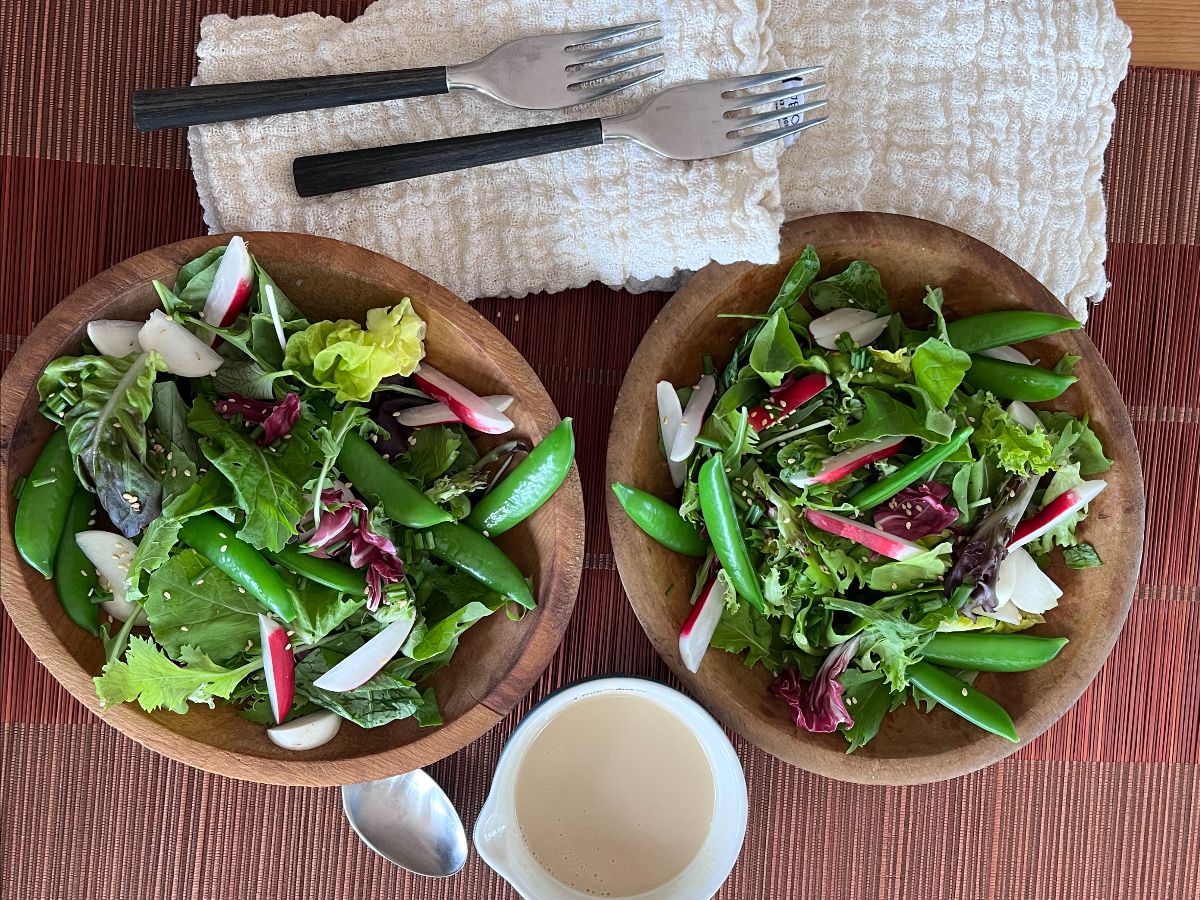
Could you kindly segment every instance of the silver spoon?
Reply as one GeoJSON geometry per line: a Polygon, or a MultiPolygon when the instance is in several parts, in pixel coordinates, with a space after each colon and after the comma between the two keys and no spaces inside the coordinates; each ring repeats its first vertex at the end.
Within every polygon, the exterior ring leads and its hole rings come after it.
{"type": "Polygon", "coordinates": [[[453,804],[434,779],[421,769],[383,779],[342,786],[343,811],[352,828],[368,847],[394,864],[420,875],[439,877],[453,875],[465,865],[467,854],[467,843],[465,831],[453,804]]]}

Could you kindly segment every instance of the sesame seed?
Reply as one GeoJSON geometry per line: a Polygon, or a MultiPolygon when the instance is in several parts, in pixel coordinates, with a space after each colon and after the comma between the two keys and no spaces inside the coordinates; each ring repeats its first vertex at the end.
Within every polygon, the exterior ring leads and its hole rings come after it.
{"type": "Polygon", "coordinates": [[[219,537],[223,539],[224,539],[228,538],[226,534],[222,532],[218,532],[219,537]]]}
{"type": "Polygon", "coordinates": [[[166,458],[169,462],[173,457],[173,451],[167,453],[166,458]]]}
{"type": "Polygon", "coordinates": [[[290,637],[294,636],[295,632],[293,630],[289,630],[287,631],[286,632],[286,636],[290,637]]]}
{"type": "Polygon", "coordinates": [[[186,632],[190,629],[186,626],[181,625],[179,629],[182,632],[186,632]]]}
{"type": "Polygon", "coordinates": [[[204,581],[203,577],[202,579],[198,579],[195,583],[194,582],[195,586],[199,586],[203,585],[204,581]]]}
{"type": "Polygon", "coordinates": [[[177,469],[173,466],[170,470],[170,475],[174,478],[177,474],[177,469]]]}
{"type": "Polygon", "coordinates": [[[242,587],[240,585],[237,589],[239,593],[244,594],[246,593],[246,590],[242,587]]]}
{"type": "Polygon", "coordinates": [[[219,547],[219,552],[223,553],[227,551],[227,546],[228,545],[224,544],[219,547]]]}
{"type": "Polygon", "coordinates": [[[968,688],[964,687],[963,687],[961,691],[961,693],[963,697],[967,697],[969,694],[968,688]]]}
{"type": "Polygon", "coordinates": [[[86,570],[81,570],[81,575],[85,577],[87,577],[88,574],[86,570]]]}
{"type": "Polygon", "coordinates": [[[285,645],[284,649],[288,651],[292,650],[292,645],[289,641],[289,643],[285,645]]]}
{"type": "Polygon", "coordinates": [[[896,582],[891,582],[890,587],[892,590],[896,590],[898,586],[896,582]]]}
{"type": "Polygon", "coordinates": [[[163,591],[163,595],[164,599],[169,600],[171,599],[171,594],[167,591],[163,591]]]}

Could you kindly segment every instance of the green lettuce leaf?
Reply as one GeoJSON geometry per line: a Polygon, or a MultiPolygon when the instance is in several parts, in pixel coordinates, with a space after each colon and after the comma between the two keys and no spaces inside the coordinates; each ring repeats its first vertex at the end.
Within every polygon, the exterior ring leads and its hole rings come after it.
{"type": "Polygon", "coordinates": [[[194,312],[202,310],[216,276],[217,270],[226,250],[224,245],[212,249],[181,267],[177,275],[172,292],[186,308],[194,312]]]}
{"type": "Polygon", "coordinates": [[[883,720],[890,707],[890,696],[881,671],[867,672],[851,667],[838,678],[845,690],[845,701],[853,719],[853,725],[844,730],[844,735],[849,743],[848,754],[860,748],[876,736],[883,720]]]}
{"type": "Polygon", "coordinates": [[[907,666],[917,660],[932,631],[906,621],[901,617],[875,607],[849,600],[831,597],[824,601],[827,608],[852,613],[861,623],[859,647],[856,656],[859,667],[865,671],[881,670],[892,692],[901,691],[907,684],[907,666]]]}
{"type": "Polygon", "coordinates": [[[335,590],[300,577],[281,569],[280,573],[293,589],[297,616],[287,627],[294,632],[293,644],[310,645],[320,641],[362,609],[366,598],[344,595],[335,590]]]}
{"type": "Polygon", "coordinates": [[[913,352],[911,363],[912,374],[916,383],[928,393],[934,406],[942,410],[962,383],[963,378],[971,363],[969,355],[936,338],[928,338],[913,352]]]}
{"type": "Polygon", "coordinates": [[[770,620],[752,608],[749,603],[740,603],[736,610],[725,609],[710,641],[710,646],[738,654],[746,653],[745,663],[748,668],[760,663],[775,674],[783,666],[782,643],[770,620]]]}
{"type": "Polygon", "coordinates": [[[395,466],[411,476],[421,485],[428,485],[448,471],[456,460],[460,448],[466,439],[460,429],[444,426],[418,428],[410,438],[407,451],[393,462],[395,466]]]}
{"type": "Polygon", "coordinates": [[[992,395],[979,392],[971,398],[967,407],[967,415],[974,420],[974,429],[969,441],[980,454],[989,453],[1004,471],[1021,475],[1043,475],[1054,466],[1054,447],[1046,430],[1039,427],[1030,432],[1014,421],[992,395]]]}
{"type": "Polygon", "coordinates": [[[317,705],[332,711],[363,728],[377,727],[400,719],[417,716],[420,724],[436,724],[441,723],[431,696],[427,697],[416,687],[414,682],[396,674],[397,663],[390,663],[363,685],[353,690],[344,692],[331,692],[315,687],[312,683],[344,656],[322,647],[307,655],[296,667],[297,690],[317,705]]]}
{"type": "Polygon", "coordinates": [[[879,316],[889,315],[892,311],[878,272],[874,267],[861,260],[855,260],[841,273],[830,278],[812,283],[809,287],[809,298],[817,309],[825,312],[840,308],[851,307],[867,310],[879,316]]]}
{"type": "Polygon", "coordinates": [[[152,574],[143,604],[155,639],[172,658],[180,659],[185,646],[192,646],[216,662],[225,663],[247,650],[247,644],[257,644],[259,635],[258,614],[260,605],[230,578],[193,550],[187,549],[171,557],[152,574]]]}
{"type": "Polygon", "coordinates": [[[1082,569],[1102,566],[1103,562],[1094,547],[1090,543],[1082,542],[1064,549],[1064,558],[1067,566],[1074,569],[1082,569]]]}
{"type": "Polygon", "coordinates": [[[181,648],[179,655],[184,665],[178,665],[161,652],[150,639],[135,635],[130,638],[123,659],[105,665],[101,676],[93,679],[102,707],[136,700],[143,710],[150,712],[160,709],[167,709],[180,714],[186,713],[188,702],[214,705],[214,699],[228,699],[241,681],[263,666],[259,658],[233,669],[220,666],[194,647],[188,646],[181,648]]]}
{"type": "Polygon", "coordinates": [[[1054,439],[1053,459],[1057,462],[1064,457],[1078,464],[1081,476],[1088,476],[1102,473],[1111,467],[1112,461],[1105,455],[1101,442],[1089,425],[1088,417],[1076,418],[1068,413],[1062,412],[1038,411],[1038,416],[1046,430],[1054,439]]]}
{"type": "MultiPolygon", "coordinates": [[[[1075,534],[1077,526],[1086,516],[1086,507],[1062,520],[1052,529],[1030,543],[1027,549],[1036,556],[1050,553],[1054,546],[1059,546],[1065,548],[1073,546],[1079,542],[1075,534]]],[[[1056,469],[1040,501],[1043,508],[1061,494],[1083,483],[1078,464],[1072,464],[1056,469]]]]}
{"type": "Polygon", "coordinates": [[[885,593],[894,593],[898,591],[907,591],[937,582],[938,577],[944,574],[949,566],[952,546],[949,542],[943,542],[924,552],[904,560],[891,561],[875,566],[869,573],[867,584],[871,589],[885,593]]]}
{"type": "Polygon", "coordinates": [[[886,437],[916,437],[933,444],[944,443],[954,431],[954,418],[937,408],[924,390],[914,385],[897,385],[906,391],[919,403],[916,407],[908,405],[890,394],[874,388],[862,388],[858,394],[863,406],[860,420],[836,430],[830,437],[835,444],[862,443],[886,437]]]}

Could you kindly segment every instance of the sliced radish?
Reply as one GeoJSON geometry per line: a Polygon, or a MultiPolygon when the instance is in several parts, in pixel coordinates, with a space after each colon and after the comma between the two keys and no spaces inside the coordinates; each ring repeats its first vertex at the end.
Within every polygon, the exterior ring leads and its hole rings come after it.
{"type": "Polygon", "coordinates": [[[707,650],[720,618],[724,603],[724,590],[718,590],[719,578],[715,573],[710,579],[690,611],[679,632],[679,645],[680,655],[686,667],[693,673],[697,672],[700,664],[707,650]]]}
{"type": "Polygon", "coordinates": [[[694,449],[697,437],[701,431],[707,410],[715,392],[715,378],[710,375],[704,375],[699,380],[693,390],[686,407],[683,411],[668,457],[670,461],[681,462],[687,460],[694,449]]]}
{"type": "Polygon", "coordinates": [[[112,598],[101,602],[102,607],[113,619],[124,622],[136,614],[135,625],[144,625],[149,622],[141,606],[126,600],[126,579],[132,559],[137,549],[136,545],[122,535],[100,530],[78,532],[75,536],[77,545],[96,569],[103,588],[111,592],[112,598]]]}
{"type": "Polygon", "coordinates": [[[1022,353],[1011,346],[1006,345],[979,351],[980,355],[982,355],[1005,361],[1028,365],[1032,364],[1030,359],[1022,353]]]}
{"type": "Polygon", "coordinates": [[[831,384],[829,377],[823,373],[810,373],[794,381],[786,388],[776,393],[765,403],[750,410],[749,415],[749,423],[756,432],[761,431],[778,422],[812,399],[831,384]]]}
{"type": "MultiPolygon", "coordinates": [[[[393,415],[398,424],[413,428],[437,425],[453,424],[460,423],[459,419],[445,403],[438,402],[403,409],[393,415]]],[[[513,404],[513,397],[509,395],[492,395],[481,398],[499,412],[504,413],[513,404]]]]}
{"type": "Polygon", "coordinates": [[[264,667],[270,705],[276,722],[281,723],[293,706],[295,687],[295,659],[286,629],[278,622],[260,613],[258,617],[264,667]]]}
{"type": "Polygon", "coordinates": [[[230,240],[219,264],[202,313],[203,320],[214,326],[226,327],[232,324],[245,306],[249,298],[253,276],[252,262],[244,238],[235,235],[230,240]]]}
{"type": "Polygon", "coordinates": [[[812,321],[809,326],[810,333],[819,346],[832,350],[837,349],[837,341],[842,333],[847,333],[856,346],[865,346],[877,339],[887,327],[890,316],[877,317],[869,311],[853,308],[844,308],[830,312],[812,321]]]}
{"type": "Polygon", "coordinates": [[[889,457],[899,452],[904,443],[904,438],[884,438],[857,446],[829,458],[824,461],[815,475],[790,480],[791,484],[801,487],[815,483],[831,484],[840,480],[858,469],[878,460],[889,457]]]}
{"type": "Polygon", "coordinates": [[[1108,486],[1104,480],[1097,479],[1085,482],[1058,495],[1035,514],[1019,523],[1008,546],[1012,550],[1034,540],[1057,526],[1061,521],[1085,507],[1108,486]]]}
{"type": "Polygon", "coordinates": [[[435,399],[444,402],[460,421],[480,432],[490,434],[500,434],[508,432],[514,427],[512,421],[501,412],[477,394],[430,366],[422,365],[412,376],[417,386],[435,399]]]}
{"type": "Polygon", "coordinates": [[[1042,424],[1036,413],[1027,405],[1021,401],[1013,400],[1007,408],[1007,412],[1010,418],[1028,431],[1032,431],[1042,424]]]}
{"type": "Polygon", "coordinates": [[[135,352],[140,352],[141,348],[138,339],[138,334],[144,323],[131,321],[100,319],[87,324],[87,336],[102,356],[123,357],[135,352]]]}
{"type": "Polygon", "coordinates": [[[977,607],[973,612],[977,615],[986,616],[998,621],[1013,625],[1019,625],[1021,620],[1021,611],[1017,606],[1010,601],[998,605],[995,609],[989,612],[985,612],[977,607]]]}
{"type": "Polygon", "coordinates": [[[180,376],[194,378],[206,376],[216,371],[225,359],[205,342],[161,311],[156,309],[139,331],[138,340],[143,349],[147,351],[156,350],[161,355],[169,373],[180,376]]]}
{"type": "Polygon", "coordinates": [[[349,655],[314,681],[314,687],[333,692],[343,692],[355,689],[368,681],[395,656],[407,638],[415,621],[415,617],[407,617],[391,623],[361,647],[349,655]]]}
{"type": "Polygon", "coordinates": [[[821,530],[850,540],[876,552],[895,560],[903,560],[925,552],[922,547],[866,524],[832,513],[807,508],[805,515],[808,521],[821,530]]]}
{"type": "Polygon", "coordinates": [[[672,482],[676,488],[681,487],[686,476],[686,462],[671,460],[670,455],[683,415],[682,409],[676,389],[669,381],[659,381],[656,387],[660,432],[672,482]]]}
{"type": "Polygon", "coordinates": [[[268,728],[267,735],[272,742],[285,749],[299,751],[314,749],[327,743],[335,737],[341,728],[342,717],[326,709],[296,718],[287,723],[268,728]]]}
{"type": "Polygon", "coordinates": [[[998,570],[996,588],[998,605],[1011,604],[1020,610],[1034,614],[1042,614],[1058,605],[1058,600],[1063,594],[1062,590],[1044,573],[1030,554],[1021,547],[1011,551],[1002,562],[998,570]]]}

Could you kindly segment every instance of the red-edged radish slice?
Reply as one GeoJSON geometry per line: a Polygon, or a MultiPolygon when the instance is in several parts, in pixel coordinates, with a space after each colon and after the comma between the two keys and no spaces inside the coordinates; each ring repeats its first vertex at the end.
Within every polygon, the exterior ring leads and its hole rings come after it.
{"type": "Polygon", "coordinates": [[[1035,514],[1019,523],[1008,546],[1012,550],[1036,539],[1055,527],[1064,519],[1080,510],[1093,500],[1108,486],[1104,480],[1097,479],[1085,482],[1058,495],[1035,514]]]}
{"type": "Polygon", "coordinates": [[[138,341],[145,351],[155,350],[161,355],[170,374],[193,378],[203,377],[216,371],[225,359],[204,341],[159,310],[154,310],[139,332],[138,341]]]}
{"type": "Polygon", "coordinates": [[[815,475],[797,479],[791,479],[789,483],[801,487],[815,483],[831,484],[844,478],[854,471],[871,463],[891,456],[899,452],[904,443],[904,438],[884,438],[857,446],[829,458],[824,461],[815,475]]]}
{"type": "Polygon", "coordinates": [[[1035,412],[1027,405],[1021,401],[1012,401],[1008,406],[1006,410],[1010,418],[1028,431],[1032,431],[1041,425],[1041,421],[1035,412]]]}
{"type": "Polygon", "coordinates": [[[699,380],[693,390],[686,407],[683,411],[679,425],[667,459],[677,462],[686,461],[694,449],[696,440],[702,428],[707,410],[715,392],[715,378],[710,375],[704,375],[699,380]]]}
{"type": "Polygon", "coordinates": [[[249,298],[253,274],[252,262],[244,238],[235,235],[229,242],[219,264],[202,312],[203,320],[214,326],[226,327],[232,324],[245,306],[249,298]]]}
{"type": "Polygon", "coordinates": [[[122,535],[102,530],[90,530],[77,533],[74,538],[80,549],[96,569],[101,581],[102,587],[111,592],[111,599],[102,601],[101,605],[112,618],[123,622],[136,613],[135,625],[144,625],[149,622],[144,611],[139,605],[126,600],[126,579],[132,559],[137,549],[136,545],[122,535]]]}
{"type": "MultiPolygon", "coordinates": [[[[408,408],[393,414],[398,423],[407,427],[420,427],[460,423],[459,419],[445,403],[437,402],[408,408]]],[[[502,414],[513,404],[513,397],[509,395],[492,395],[481,398],[502,414]]]]}
{"type": "Polygon", "coordinates": [[[757,433],[775,424],[812,399],[831,384],[829,377],[823,373],[810,373],[794,381],[786,388],[777,392],[762,405],[752,408],[748,415],[749,424],[757,433]]]}
{"type": "Polygon", "coordinates": [[[1041,569],[1031,555],[1022,548],[1016,548],[1005,557],[998,570],[996,586],[997,601],[999,605],[1011,604],[1019,610],[1034,614],[1042,614],[1057,606],[1063,591],[1041,569]]]}
{"type": "Polygon", "coordinates": [[[682,418],[683,413],[676,389],[669,381],[659,381],[656,386],[660,433],[672,483],[676,488],[681,487],[686,476],[686,462],[671,460],[670,455],[682,418]]]}
{"type": "Polygon", "coordinates": [[[837,340],[842,333],[847,333],[855,345],[860,347],[868,345],[880,336],[889,323],[890,316],[876,317],[868,311],[850,308],[832,311],[810,323],[809,330],[817,344],[823,348],[832,350],[837,349],[837,340]]]}
{"type": "Polygon", "coordinates": [[[321,710],[297,718],[284,724],[274,726],[267,729],[268,738],[276,745],[288,750],[299,751],[314,749],[327,743],[335,737],[340,730],[342,719],[339,715],[327,710],[321,710]]]}
{"type": "Polygon", "coordinates": [[[816,527],[831,534],[846,538],[894,560],[903,560],[925,552],[922,547],[866,524],[836,514],[808,508],[804,513],[808,521],[816,527]]]}
{"type": "Polygon", "coordinates": [[[276,722],[281,724],[293,705],[295,689],[295,659],[286,629],[278,622],[260,613],[258,617],[266,684],[272,712],[276,722]]]}
{"type": "Polygon", "coordinates": [[[415,616],[394,621],[363,645],[314,681],[314,687],[333,692],[343,692],[352,690],[367,682],[385,665],[394,658],[407,638],[415,622],[415,616]]]}
{"type": "Polygon", "coordinates": [[[1032,364],[1030,359],[1012,346],[1005,345],[980,351],[978,352],[982,355],[1005,361],[1028,365],[1032,364]]]}
{"type": "Polygon", "coordinates": [[[422,365],[413,375],[413,380],[418,387],[435,399],[444,402],[461,422],[480,432],[490,434],[500,434],[508,432],[514,427],[512,421],[481,397],[462,385],[430,366],[422,365]]]}
{"type": "Polygon", "coordinates": [[[698,671],[701,662],[707,650],[720,618],[724,603],[724,590],[718,590],[720,585],[718,577],[715,573],[710,579],[693,606],[679,633],[679,649],[681,658],[688,670],[694,673],[698,671]]]}
{"type": "Polygon", "coordinates": [[[87,324],[87,336],[102,356],[124,357],[132,353],[142,351],[137,336],[144,323],[131,321],[100,319],[87,324]]]}

